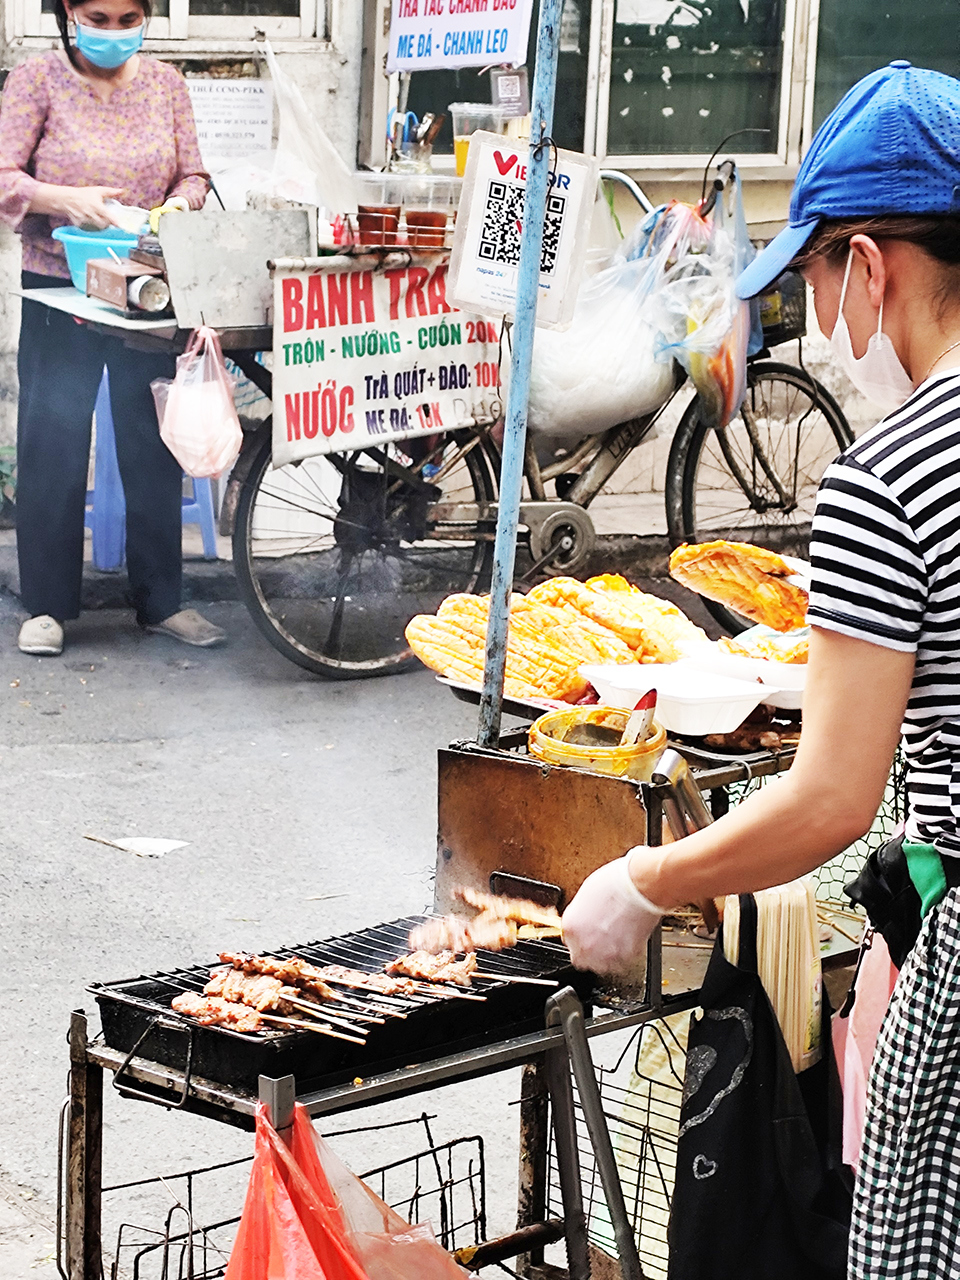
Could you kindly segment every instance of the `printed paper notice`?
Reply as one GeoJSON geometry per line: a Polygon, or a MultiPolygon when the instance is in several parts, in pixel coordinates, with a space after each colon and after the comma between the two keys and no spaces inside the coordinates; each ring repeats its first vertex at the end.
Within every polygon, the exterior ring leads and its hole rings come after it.
{"type": "Polygon", "coordinates": [[[271,81],[255,79],[224,80],[220,79],[195,79],[187,81],[193,107],[201,155],[205,166],[214,173],[233,163],[270,150],[272,142],[273,110],[273,87],[271,81]]]}
{"type": "Polygon", "coordinates": [[[393,0],[387,72],[494,65],[520,65],[526,58],[533,0],[393,0]]]}

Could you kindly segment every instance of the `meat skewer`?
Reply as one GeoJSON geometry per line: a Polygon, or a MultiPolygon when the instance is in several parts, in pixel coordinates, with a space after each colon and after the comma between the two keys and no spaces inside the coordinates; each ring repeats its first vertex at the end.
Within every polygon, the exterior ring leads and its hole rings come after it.
{"type": "Polygon", "coordinates": [[[204,997],[194,992],[185,992],[172,999],[171,1006],[178,1013],[194,1018],[203,1025],[218,1025],[230,1028],[239,1032],[250,1033],[264,1030],[263,1020],[256,1011],[244,1005],[231,1002],[218,998],[204,997]]]}
{"type": "Polygon", "coordinates": [[[478,949],[497,951],[516,945],[518,927],[514,921],[483,912],[473,920],[469,921],[459,916],[438,917],[426,921],[409,931],[408,942],[412,951],[425,951],[437,954],[444,952],[472,952],[478,949]]]}
{"type": "Polygon", "coordinates": [[[461,886],[454,890],[455,896],[466,905],[482,913],[491,915],[499,919],[513,921],[520,925],[526,924],[552,928],[560,926],[560,917],[556,909],[542,906],[530,900],[516,899],[483,893],[465,886],[461,886]]]}
{"type": "Polygon", "coordinates": [[[334,993],[324,981],[320,970],[295,957],[285,960],[270,956],[252,955],[224,951],[218,954],[221,961],[249,974],[268,976],[312,991],[322,999],[335,999],[334,993]]]}
{"type": "Polygon", "coordinates": [[[385,967],[387,973],[397,973],[428,982],[451,982],[461,986],[469,986],[471,973],[477,968],[476,955],[469,954],[462,960],[458,961],[451,950],[443,950],[435,955],[419,948],[390,962],[385,967]]]}
{"type": "Polygon", "coordinates": [[[214,971],[204,989],[204,995],[219,997],[231,1002],[248,1005],[260,1013],[270,1011],[282,1015],[288,1015],[299,1009],[360,1035],[365,1034],[364,1029],[351,1022],[330,1013],[316,1002],[301,999],[299,989],[284,986],[278,978],[260,974],[247,974],[235,968],[214,971]]]}

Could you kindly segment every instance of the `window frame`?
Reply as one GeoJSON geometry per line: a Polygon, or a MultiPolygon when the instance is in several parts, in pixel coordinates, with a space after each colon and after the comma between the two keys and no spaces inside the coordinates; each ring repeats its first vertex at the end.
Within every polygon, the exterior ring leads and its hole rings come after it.
{"type": "MultiPolygon", "coordinates": [[[[255,51],[257,31],[289,50],[291,42],[306,43],[312,50],[319,46],[334,47],[340,24],[341,7],[351,0],[300,0],[300,17],[189,15],[189,0],[169,0],[169,16],[155,16],[150,21],[144,47],[147,53],[187,53],[196,51],[229,53],[255,51]]],[[[54,15],[40,12],[42,0],[8,0],[7,39],[18,41],[26,49],[46,47],[50,41],[60,41],[54,15]]]]}
{"type": "MultiPolygon", "coordinates": [[[[796,174],[805,141],[812,133],[818,21],[820,0],[786,0],[782,39],[781,92],[776,146],[765,153],[733,153],[745,178],[760,180],[791,180],[796,174]]],[[[663,154],[618,154],[607,150],[614,22],[617,0],[593,0],[590,22],[583,148],[586,153],[597,155],[604,166],[648,175],[653,181],[688,181],[699,178],[710,157],[707,153],[663,154]]],[[[398,100],[399,76],[384,77],[383,64],[388,42],[390,0],[364,0],[364,52],[366,67],[361,86],[361,153],[369,165],[385,163],[385,145],[377,135],[376,120],[386,119],[387,109],[398,100]]],[[[447,157],[435,157],[435,168],[444,171],[447,157]]]]}

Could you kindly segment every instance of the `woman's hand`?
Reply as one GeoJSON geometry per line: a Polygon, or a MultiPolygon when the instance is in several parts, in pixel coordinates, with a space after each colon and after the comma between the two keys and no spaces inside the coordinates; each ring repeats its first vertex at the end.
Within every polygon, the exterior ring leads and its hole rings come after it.
{"type": "Polygon", "coordinates": [[[637,850],[631,850],[625,856],[603,866],[587,877],[562,918],[563,939],[570,951],[575,967],[607,975],[629,975],[637,971],[644,958],[646,943],[666,911],[652,903],[637,889],[630,875],[630,859],[637,850]]]}
{"type": "Polygon", "coordinates": [[[71,225],[85,229],[100,230],[116,225],[110,211],[104,206],[107,199],[115,199],[124,194],[124,189],[100,186],[72,187],[40,183],[29,207],[29,212],[65,218],[71,225]]]}

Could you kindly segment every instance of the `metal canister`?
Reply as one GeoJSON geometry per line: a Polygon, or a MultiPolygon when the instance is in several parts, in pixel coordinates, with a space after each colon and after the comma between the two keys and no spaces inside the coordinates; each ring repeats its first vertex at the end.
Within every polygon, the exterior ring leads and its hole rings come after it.
{"type": "Polygon", "coordinates": [[[149,312],[162,312],[170,303],[170,291],[167,282],[159,276],[143,275],[131,279],[128,285],[128,299],[130,306],[149,312]]]}

